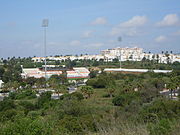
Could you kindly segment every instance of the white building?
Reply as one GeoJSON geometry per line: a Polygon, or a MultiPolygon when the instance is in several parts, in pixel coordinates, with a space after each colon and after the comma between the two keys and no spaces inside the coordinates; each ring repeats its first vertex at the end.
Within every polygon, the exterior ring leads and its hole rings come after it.
{"type": "MultiPolygon", "coordinates": [[[[71,80],[81,79],[85,79],[85,80],[89,78],[89,74],[90,72],[87,68],[83,67],[77,67],[79,68],[67,69],[62,69],[54,68],[56,69],[50,68],[52,69],[47,69],[46,75],[49,79],[52,75],[60,75],[64,73],[62,72],[66,72],[67,76],[68,79],[71,80]]],[[[26,78],[31,77],[38,78],[45,77],[45,73],[44,69],[38,68],[22,68],[22,72],[21,74],[22,78],[26,78]]]]}
{"type": "Polygon", "coordinates": [[[0,87],[1,89],[4,83],[1,79],[0,81],[0,87]]]}
{"type": "MultiPolygon", "coordinates": [[[[180,62],[180,54],[158,54],[148,53],[144,53],[142,48],[136,48],[138,47],[131,48],[125,47],[127,48],[123,48],[117,47],[119,48],[116,48],[104,50],[101,51],[101,54],[97,55],[87,55],[75,56],[71,55],[67,56],[49,57],[47,57],[48,60],[59,61],[63,61],[68,60],[68,59],[72,61],[75,60],[96,60],[98,61],[102,59],[106,61],[112,61],[115,59],[117,59],[123,61],[128,61],[126,60],[133,61],[140,61],[144,59],[144,58],[150,60],[155,60],[160,63],[167,63],[180,62]]],[[[46,59],[43,57],[35,57],[31,59],[35,62],[42,62],[46,59]]]]}
{"type": "Polygon", "coordinates": [[[109,49],[101,51],[101,54],[106,57],[108,61],[111,61],[116,58],[120,59],[122,61],[128,61],[126,60],[133,61],[141,61],[143,57],[143,49],[141,48],[131,48],[125,47],[127,48],[123,48],[117,47],[119,48],[109,49]]]}
{"type": "Polygon", "coordinates": [[[169,73],[173,71],[171,70],[156,70],[142,69],[132,69],[118,68],[108,68],[104,69],[104,72],[117,72],[132,73],[143,73],[151,71],[151,72],[158,73],[169,73]]]}
{"type": "Polygon", "coordinates": [[[159,62],[157,63],[165,63],[165,64],[169,63],[180,62],[180,55],[178,54],[144,54],[144,57],[149,60],[154,60],[159,62]]]}

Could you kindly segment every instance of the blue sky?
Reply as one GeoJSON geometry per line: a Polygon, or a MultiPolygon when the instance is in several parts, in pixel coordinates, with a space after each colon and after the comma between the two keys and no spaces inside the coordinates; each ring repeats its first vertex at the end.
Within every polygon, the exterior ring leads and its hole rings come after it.
{"type": "Polygon", "coordinates": [[[0,57],[17,56],[25,57],[30,56],[43,56],[43,28],[41,27],[42,19],[47,17],[49,20],[49,26],[47,32],[47,37],[48,55],[85,54],[85,53],[92,54],[97,54],[104,49],[118,47],[133,47],[135,46],[144,48],[144,51],[159,52],[168,50],[176,53],[180,52],[180,0],[85,0],[23,0],[0,0],[0,57]],[[118,42],[117,39],[120,35],[122,38],[122,42],[118,42]]]}

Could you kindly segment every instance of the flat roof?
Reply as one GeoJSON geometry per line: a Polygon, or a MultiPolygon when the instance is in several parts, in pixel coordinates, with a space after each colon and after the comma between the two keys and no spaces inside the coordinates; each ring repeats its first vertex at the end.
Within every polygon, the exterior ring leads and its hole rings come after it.
{"type": "Polygon", "coordinates": [[[106,72],[137,72],[144,73],[150,71],[150,72],[161,73],[168,73],[173,71],[171,70],[158,70],[144,69],[132,69],[118,68],[107,68],[103,70],[106,72]]]}

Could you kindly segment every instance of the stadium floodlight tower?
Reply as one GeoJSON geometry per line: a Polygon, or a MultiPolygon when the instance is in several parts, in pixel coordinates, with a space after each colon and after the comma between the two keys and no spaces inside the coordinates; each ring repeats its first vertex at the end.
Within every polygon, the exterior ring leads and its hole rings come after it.
{"type": "Polygon", "coordinates": [[[47,19],[43,19],[42,24],[43,29],[44,27],[44,55],[45,59],[44,57],[45,69],[45,78],[47,81],[47,63],[46,58],[47,60],[47,56],[46,52],[47,54],[46,45],[46,29],[48,26],[49,20],[47,19]]]}
{"type": "MultiPolygon", "coordinates": [[[[119,56],[120,68],[120,70],[122,66],[121,59],[121,50],[119,48],[119,56]]],[[[121,42],[122,40],[122,38],[120,37],[118,37],[118,42],[121,42]]]]}

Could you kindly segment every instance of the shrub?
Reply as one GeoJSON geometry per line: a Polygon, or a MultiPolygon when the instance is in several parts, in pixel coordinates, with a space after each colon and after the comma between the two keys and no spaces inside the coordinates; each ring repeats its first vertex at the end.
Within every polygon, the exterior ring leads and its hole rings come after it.
{"type": "MultiPolygon", "coordinates": [[[[147,114],[151,114],[158,115],[156,116],[160,119],[169,119],[178,118],[178,117],[180,114],[180,101],[174,101],[163,99],[157,99],[159,100],[155,100],[154,102],[143,107],[140,113],[140,116],[143,116],[147,114]]],[[[146,121],[149,121],[148,118],[149,117],[146,117],[146,121]]]]}
{"type": "Polygon", "coordinates": [[[16,116],[17,112],[13,109],[9,110],[8,110],[1,112],[0,113],[0,121],[2,122],[10,120],[13,121],[15,116],[16,116]]]}
{"type": "Polygon", "coordinates": [[[51,96],[52,92],[44,92],[46,93],[42,93],[40,97],[38,98],[37,105],[38,108],[42,108],[47,102],[48,104],[50,100],[51,102],[51,96]]]}
{"type": "Polygon", "coordinates": [[[116,106],[125,106],[129,104],[134,100],[138,100],[139,98],[139,97],[138,93],[134,93],[133,92],[129,93],[125,93],[117,96],[113,98],[112,103],[116,106]]]}
{"type": "Polygon", "coordinates": [[[17,107],[15,106],[17,105],[15,105],[13,100],[7,99],[6,99],[0,102],[0,111],[5,111],[11,109],[15,108],[14,109],[17,107]]]}
{"type": "Polygon", "coordinates": [[[81,95],[83,94],[79,92],[75,92],[71,94],[65,94],[60,97],[61,100],[69,99],[70,100],[75,100],[80,101],[84,99],[83,95],[81,95]]]}
{"type": "Polygon", "coordinates": [[[82,126],[81,126],[77,117],[67,116],[65,117],[61,120],[60,119],[59,125],[60,125],[64,128],[68,130],[71,134],[80,134],[81,133],[82,135],[83,130],[82,126]]]}
{"type": "Polygon", "coordinates": [[[81,94],[83,93],[75,92],[71,94],[71,96],[72,98],[77,100],[80,101],[84,99],[83,95],[81,94]]]}
{"type": "Polygon", "coordinates": [[[36,93],[31,90],[25,90],[19,93],[15,93],[17,92],[11,94],[10,98],[11,96],[11,98],[20,100],[21,99],[31,99],[36,98],[36,93]]]}
{"type": "Polygon", "coordinates": [[[163,119],[161,120],[157,123],[153,124],[151,124],[153,123],[149,124],[148,128],[150,132],[150,135],[169,135],[170,131],[171,133],[172,127],[172,122],[171,122],[167,119],[163,119]]]}
{"type": "Polygon", "coordinates": [[[112,101],[112,103],[116,106],[124,106],[126,99],[125,97],[121,95],[122,96],[116,96],[112,101]]]}
{"type": "Polygon", "coordinates": [[[25,114],[28,114],[28,112],[36,109],[36,106],[30,102],[26,101],[22,101],[18,104],[24,107],[24,110],[25,114]]]}

